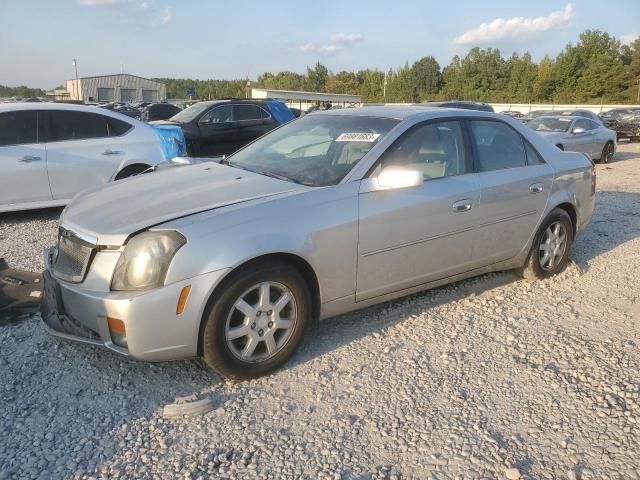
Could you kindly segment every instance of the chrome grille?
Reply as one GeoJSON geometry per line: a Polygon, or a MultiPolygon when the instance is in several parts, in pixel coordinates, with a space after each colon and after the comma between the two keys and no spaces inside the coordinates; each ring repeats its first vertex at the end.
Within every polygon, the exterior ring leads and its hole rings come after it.
{"type": "Polygon", "coordinates": [[[52,260],[53,274],[60,279],[75,283],[82,282],[84,278],[93,254],[94,246],[78,238],[71,232],[61,228],[57,245],[52,260]]]}

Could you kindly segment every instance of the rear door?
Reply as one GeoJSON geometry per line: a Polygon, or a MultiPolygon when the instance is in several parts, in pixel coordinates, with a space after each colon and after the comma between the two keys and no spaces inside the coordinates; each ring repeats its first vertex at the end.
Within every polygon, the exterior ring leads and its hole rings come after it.
{"type": "Polygon", "coordinates": [[[553,170],[521,135],[507,124],[499,120],[469,120],[468,124],[481,188],[481,198],[478,210],[478,223],[473,252],[473,260],[477,266],[484,266],[512,258],[524,248],[535,229],[544,211],[552,184],[553,170]]]}
{"type": "Polygon", "coordinates": [[[46,167],[46,145],[40,142],[38,126],[39,111],[31,110],[0,113],[0,207],[12,204],[47,201],[52,199],[46,167]]]}
{"type": "Polygon", "coordinates": [[[267,112],[259,106],[254,104],[239,104],[234,106],[234,120],[238,123],[239,129],[239,137],[244,145],[263,135],[273,128],[272,126],[273,120],[268,112],[267,112]]]}
{"type": "Polygon", "coordinates": [[[478,175],[472,172],[470,154],[461,124],[457,121],[419,123],[403,134],[385,153],[374,175],[383,168],[390,166],[423,171],[425,183],[417,187],[379,191],[361,190],[359,197],[359,238],[356,300],[359,301],[416,286],[466,271],[472,262],[473,241],[480,194],[478,175]]]}
{"type": "Polygon", "coordinates": [[[117,138],[109,138],[109,117],[97,113],[68,110],[49,110],[49,141],[47,145],[47,166],[53,199],[67,199],[73,197],[79,191],[106,183],[112,178],[126,154],[126,143],[117,138]]]}
{"type": "Polygon", "coordinates": [[[238,123],[233,120],[234,105],[228,103],[215,106],[202,116],[198,122],[200,133],[200,150],[199,154],[205,156],[219,156],[232,153],[238,149],[241,142],[239,131],[238,123]]]}

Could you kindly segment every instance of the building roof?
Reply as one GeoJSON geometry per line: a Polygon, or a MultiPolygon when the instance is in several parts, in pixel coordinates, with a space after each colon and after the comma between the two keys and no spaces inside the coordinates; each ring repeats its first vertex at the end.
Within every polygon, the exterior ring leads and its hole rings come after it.
{"type": "MultiPolygon", "coordinates": [[[[132,77],[161,84],[165,83],[161,81],[135,75],[123,73],[119,73],[117,74],[104,75],[94,76],[89,76],[79,77],[79,80],[84,80],[97,78],[101,78],[121,76],[132,77]]],[[[76,79],[74,78],[66,81],[73,81],[76,79]]]]}

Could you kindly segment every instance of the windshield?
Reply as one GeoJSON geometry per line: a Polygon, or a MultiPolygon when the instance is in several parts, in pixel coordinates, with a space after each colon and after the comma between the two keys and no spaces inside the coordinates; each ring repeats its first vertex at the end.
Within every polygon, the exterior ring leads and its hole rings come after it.
{"type": "Polygon", "coordinates": [[[548,118],[542,117],[535,119],[531,120],[528,124],[533,130],[541,132],[564,132],[568,131],[570,125],[573,119],[569,118],[548,118]]]}
{"type": "Polygon", "coordinates": [[[213,105],[210,103],[205,102],[201,102],[193,105],[179,112],[168,120],[180,123],[186,123],[190,122],[196,118],[200,114],[213,105]]]}
{"type": "Polygon", "coordinates": [[[325,186],[338,184],[346,175],[399,121],[394,119],[358,116],[311,114],[287,124],[254,142],[230,157],[227,164],[243,169],[310,186],[325,186]]]}
{"type": "Polygon", "coordinates": [[[536,118],[544,115],[548,115],[549,113],[549,111],[543,110],[536,110],[529,112],[526,116],[530,118],[536,118]]]}

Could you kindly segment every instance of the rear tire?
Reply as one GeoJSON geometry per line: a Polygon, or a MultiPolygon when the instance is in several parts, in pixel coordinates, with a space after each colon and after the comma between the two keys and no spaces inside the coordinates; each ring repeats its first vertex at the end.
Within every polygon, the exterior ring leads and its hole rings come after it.
{"type": "Polygon", "coordinates": [[[130,165],[122,169],[116,176],[114,180],[119,180],[133,176],[141,174],[150,168],[150,165],[140,164],[133,164],[135,165],[130,165]]]}
{"type": "Polygon", "coordinates": [[[300,344],[311,321],[311,296],[303,276],[291,266],[280,263],[267,263],[231,273],[220,291],[211,298],[203,316],[204,326],[202,342],[203,357],[208,366],[223,376],[238,380],[257,378],[273,372],[290,359],[300,344]]]}
{"type": "Polygon", "coordinates": [[[574,238],[574,227],[570,216],[565,210],[555,207],[536,232],[526,264],[518,272],[523,278],[531,280],[536,279],[544,279],[559,274],[565,269],[569,259],[569,254],[574,238]]]}

